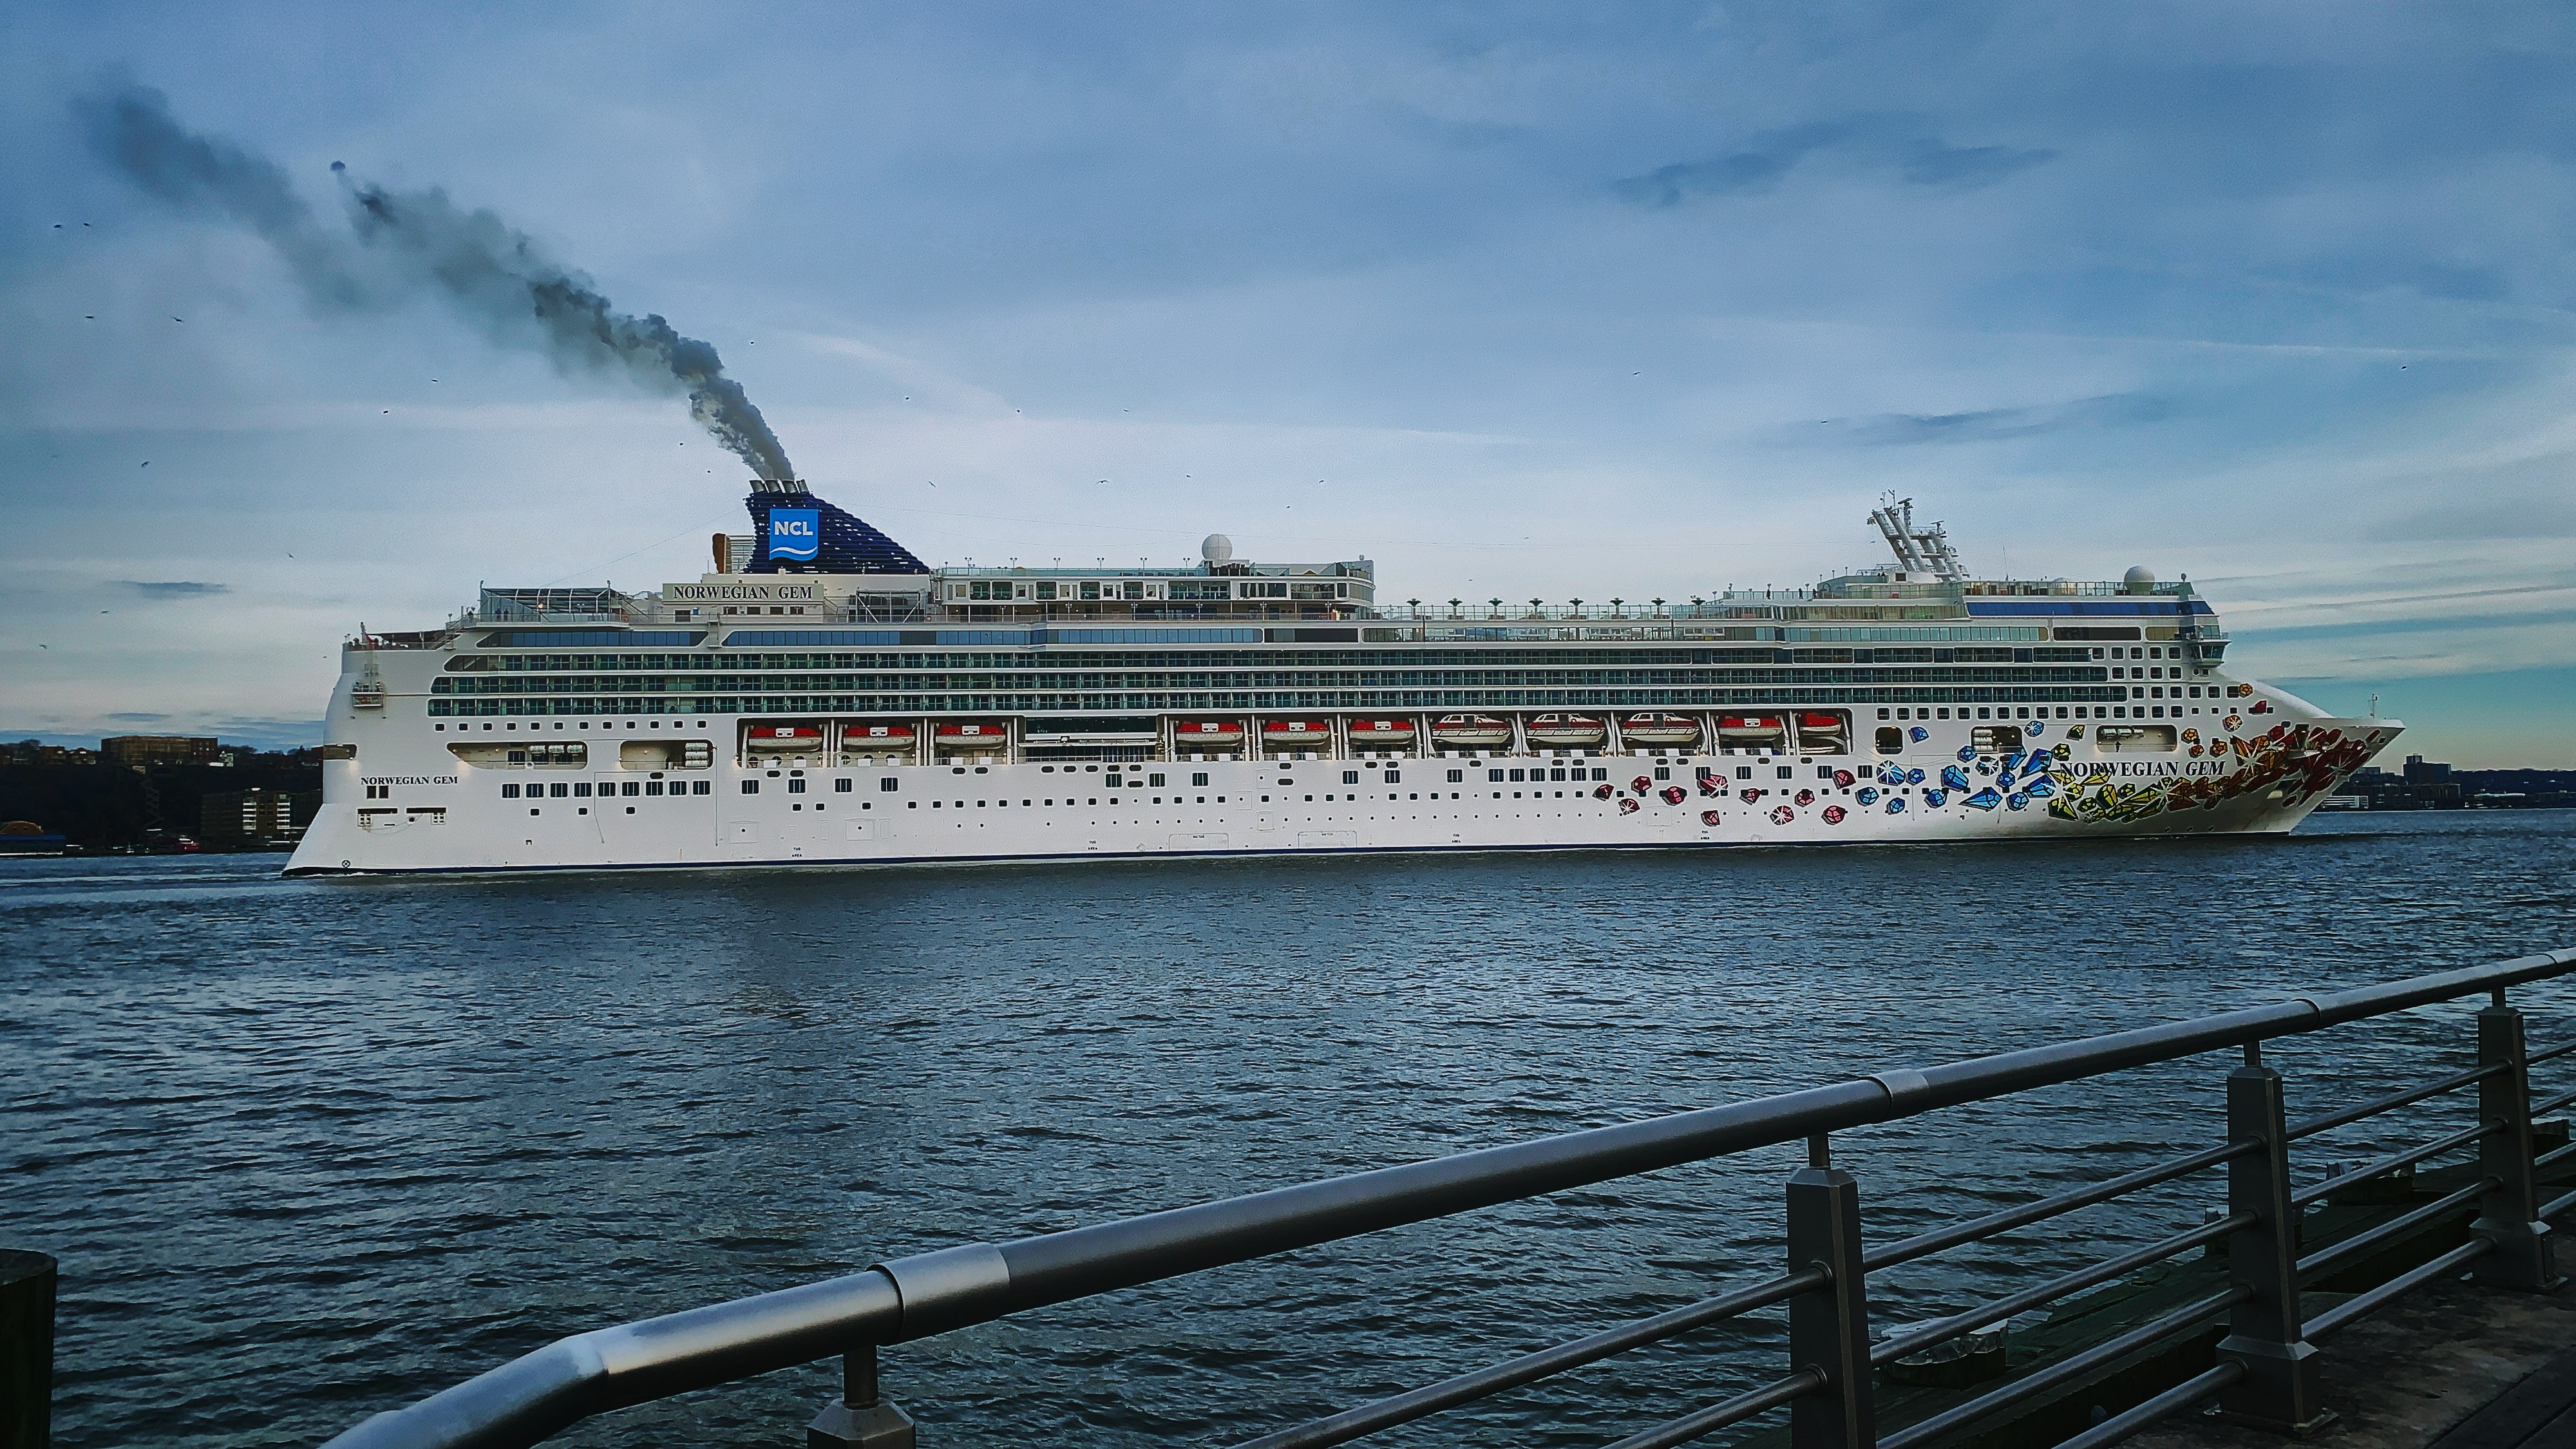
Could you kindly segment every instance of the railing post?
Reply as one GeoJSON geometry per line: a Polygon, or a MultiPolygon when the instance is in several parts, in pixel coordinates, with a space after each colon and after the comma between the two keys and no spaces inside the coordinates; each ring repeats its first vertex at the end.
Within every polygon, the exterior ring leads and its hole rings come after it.
{"type": "Polygon", "coordinates": [[[1831,1166],[1828,1139],[1820,1134],[1809,1141],[1809,1165],[1793,1174],[1787,1185],[1788,1258],[1791,1271],[1819,1265],[1830,1274],[1831,1282],[1789,1300],[1791,1370],[1812,1369],[1824,1376],[1824,1387],[1792,1402],[1791,1449],[1869,1449],[1875,1439],[1867,1308],[1856,1178],[1831,1166]]]}
{"type": "Polygon", "coordinates": [[[2479,1065],[2504,1069],[2479,1081],[2480,1121],[2503,1128],[2480,1141],[2480,1172],[2497,1183],[2482,1199],[2472,1231],[2496,1244],[2494,1250],[2477,1259],[2472,1269],[2477,1280],[2492,1286],[2525,1291],[2550,1291],[2562,1282],[2555,1270],[2549,1225],[2539,1220],[2525,1045],[2521,1012],[2506,1005],[2503,990],[2497,990],[2491,1006],[2478,1014],[2479,1065]]]}
{"type": "Polygon", "coordinates": [[[879,1394],[876,1344],[863,1344],[849,1349],[843,1356],[843,1388],[839,1399],[826,1405],[808,1427],[807,1449],[914,1449],[915,1427],[909,1416],[879,1394]]]}
{"type": "Polygon", "coordinates": [[[2247,1044],[2244,1064],[2227,1079],[2227,1123],[2230,1142],[2260,1142],[2260,1150],[2230,1159],[2228,1189],[2230,1214],[2248,1214],[2256,1220],[2226,1239],[2232,1283],[2251,1292],[2231,1310],[2228,1335],[2217,1345],[2219,1361],[2241,1364],[2246,1373],[2221,1394],[2221,1410],[2232,1420],[2280,1433],[2306,1434],[2332,1417],[2318,1403],[2316,1350],[2305,1341],[2297,1271],[2299,1216],[2291,1202],[2282,1077],[2260,1063],[2259,1044],[2247,1044]]]}

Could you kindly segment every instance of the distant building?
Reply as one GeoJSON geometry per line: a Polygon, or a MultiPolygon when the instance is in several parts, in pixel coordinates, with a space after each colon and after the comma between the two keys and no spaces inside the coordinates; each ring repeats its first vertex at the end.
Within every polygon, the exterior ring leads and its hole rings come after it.
{"type": "Polygon", "coordinates": [[[2404,778],[2409,785],[2441,784],[2450,781],[2452,767],[2449,763],[2428,761],[2422,755],[2408,755],[2405,760],[2403,771],[2404,778]]]}
{"type": "Polygon", "coordinates": [[[5,746],[7,763],[15,765],[96,765],[100,758],[97,752],[83,748],[46,745],[34,739],[25,739],[5,746]]]}
{"type": "Polygon", "coordinates": [[[209,793],[201,799],[200,834],[210,842],[228,844],[296,841],[318,812],[320,792],[290,793],[273,789],[253,788],[244,790],[209,793]]]}
{"type": "Polygon", "coordinates": [[[125,736],[101,739],[100,754],[109,762],[135,768],[163,765],[208,765],[218,763],[222,753],[217,739],[210,737],[147,736],[125,736]]]}

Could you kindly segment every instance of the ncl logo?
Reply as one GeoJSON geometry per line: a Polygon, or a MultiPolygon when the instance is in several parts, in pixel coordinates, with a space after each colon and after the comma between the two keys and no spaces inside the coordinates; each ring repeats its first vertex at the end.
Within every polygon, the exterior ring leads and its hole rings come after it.
{"type": "Polygon", "coordinates": [[[777,509],[768,512],[769,531],[767,556],[773,560],[812,561],[817,560],[819,548],[819,509],[777,509]]]}

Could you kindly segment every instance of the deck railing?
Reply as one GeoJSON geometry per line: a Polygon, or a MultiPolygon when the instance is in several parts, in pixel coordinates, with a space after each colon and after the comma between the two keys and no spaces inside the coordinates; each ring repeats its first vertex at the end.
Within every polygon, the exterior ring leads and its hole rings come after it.
{"type": "Polygon", "coordinates": [[[2142,1353],[2218,1332],[2213,1365],[2073,1434],[2060,1449],[2095,1449],[2213,1397],[2239,1420],[2294,1431],[2320,1420],[2317,1344],[2417,1286],[2466,1270],[2494,1288],[2539,1291],[2557,1284],[2547,1220],[2576,1204],[2576,1191],[2542,1202],[2540,1186],[2576,1149],[2535,1150],[2533,1119],[2576,1102],[2576,1090],[2533,1100],[2529,1069],[2576,1053],[2576,1040],[2532,1053],[2507,989],[2576,973],[2576,948],[1938,1066],[1892,1069],[1827,1086],[1419,1162],[1003,1243],[972,1243],[888,1261],[847,1277],[571,1336],[413,1405],[377,1415],[331,1441],[332,1449],[416,1449],[530,1445],[585,1417],[839,1355],[844,1388],[807,1430],[809,1445],[909,1446],[915,1426],[877,1387],[878,1350],[1022,1311],[1613,1179],[1803,1140],[1808,1164],[1788,1177],[1782,1271],[1684,1306],[1260,1436],[1245,1449],[1321,1449],[1781,1303],[1788,1309],[1787,1359],[1772,1381],[1617,1441],[1614,1449],[1675,1445],[1786,1407],[1796,1447],[1915,1449],[1968,1426],[1991,1423],[2142,1353]],[[1874,1248],[1863,1246],[1859,1182],[1832,1162],[1831,1134],[2221,1050],[2243,1053],[2224,1081],[2225,1139],[2148,1166],[1874,1248]],[[2207,1222],[1872,1343],[1869,1275],[2202,1173],[2222,1176],[2224,1204],[2207,1222]],[[1878,1371],[2198,1248],[2224,1253],[2227,1272],[2207,1292],[1903,1424],[1880,1428],[1878,1371]],[[2285,1118],[2283,1076],[2261,1062],[2262,1043],[2480,994],[2474,1066],[2302,1121],[2285,1118]],[[2458,1129],[2294,1188],[2289,1149],[2393,1110],[2475,1088],[2475,1113],[2458,1129]],[[2451,1154],[2474,1154],[2457,1188],[2303,1252],[2305,1209],[2451,1154]],[[2302,1290],[2447,1228],[2465,1239],[2318,1313],[2303,1309],[2302,1290]]]}

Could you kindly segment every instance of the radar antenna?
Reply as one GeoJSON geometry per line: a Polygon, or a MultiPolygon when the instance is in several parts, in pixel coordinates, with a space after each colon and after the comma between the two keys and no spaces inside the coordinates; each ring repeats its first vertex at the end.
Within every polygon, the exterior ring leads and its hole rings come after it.
{"type": "Polygon", "coordinates": [[[1944,523],[1938,520],[1919,530],[1914,523],[1911,498],[1898,499],[1892,492],[1882,495],[1881,506],[1869,515],[1871,522],[1878,527],[1896,557],[1901,571],[1929,573],[1942,582],[1961,582],[1967,577],[1965,567],[1947,538],[1944,523]]]}

